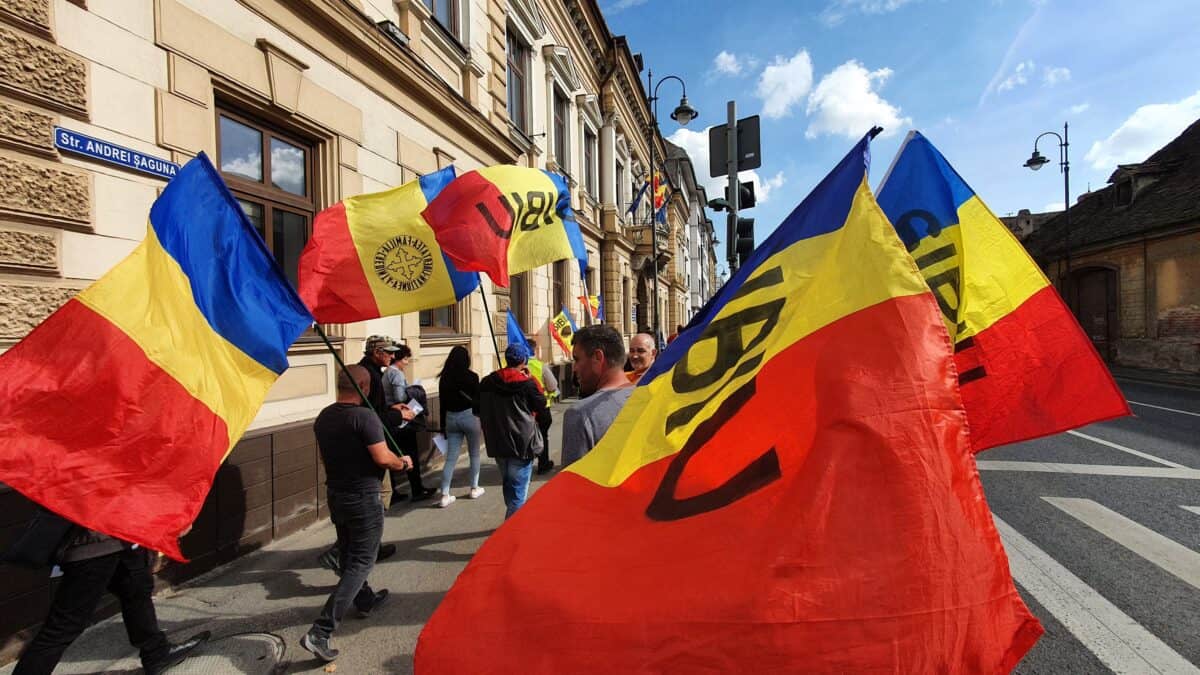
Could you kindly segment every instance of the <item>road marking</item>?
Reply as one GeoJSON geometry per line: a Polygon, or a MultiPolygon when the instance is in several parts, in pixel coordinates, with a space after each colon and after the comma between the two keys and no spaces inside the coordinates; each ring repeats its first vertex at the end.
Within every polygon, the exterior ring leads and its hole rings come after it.
{"type": "Polygon", "coordinates": [[[1079,464],[997,460],[977,461],[978,470],[1030,472],[1063,473],[1086,475],[1102,475],[1128,477],[1161,478],[1188,480],[1200,480],[1200,470],[1187,468],[1079,464]]]}
{"type": "Polygon", "coordinates": [[[1200,506],[1182,506],[1181,508],[1200,515],[1200,506]]]}
{"type": "Polygon", "coordinates": [[[1129,454],[1161,464],[1175,468],[1188,468],[1183,465],[1159,458],[1149,454],[1112,442],[1069,429],[1066,433],[1112,448],[1125,452],[1129,454]]]}
{"type": "Polygon", "coordinates": [[[1126,401],[1129,403],[1135,405],[1157,409],[1192,416],[1200,417],[1200,413],[1176,409],[1157,405],[1140,402],[1129,400],[1126,401]]]}
{"type": "Polygon", "coordinates": [[[1200,670],[1081,580],[1001,519],[992,515],[1005,545],[1014,579],[1103,663],[1116,673],[1147,673],[1198,674],[1200,670]]]}
{"type": "Polygon", "coordinates": [[[1107,537],[1194,587],[1200,589],[1200,554],[1092,500],[1076,498],[1042,497],[1046,501],[1107,537]]]}

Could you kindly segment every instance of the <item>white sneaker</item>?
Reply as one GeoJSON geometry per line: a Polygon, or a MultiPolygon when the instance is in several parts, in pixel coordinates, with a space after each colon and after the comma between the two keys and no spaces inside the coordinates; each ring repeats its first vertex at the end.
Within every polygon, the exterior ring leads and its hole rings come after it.
{"type": "Polygon", "coordinates": [[[468,498],[473,500],[478,498],[482,496],[485,492],[484,488],[480,487],[473,487],[469,493],[468,498]]]}
{"type": "Polygon", "coordinates": [[[452,495],[443,494],[440,499],[439,504],[439,508],[446,508],[455,501],[456,501],[456,497],[452,495]]]}

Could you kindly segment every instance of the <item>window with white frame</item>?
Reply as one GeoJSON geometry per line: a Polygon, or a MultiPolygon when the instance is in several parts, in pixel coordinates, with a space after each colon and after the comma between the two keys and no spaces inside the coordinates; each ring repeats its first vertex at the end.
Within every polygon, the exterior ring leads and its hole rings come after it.
{"type": "Polygon", "coordinates": [[[431,13],[434,19],[453,36],[459,38],[459,15],[458,0],[424,0],[424,3],[431,13]]]}
{"type": "Polygon", "coordinates": [[[555,159],[560,170],[569,173],[569,140],[568,136],[569,130],[569,103],[556,87],[553,94],[553,115],[554,151],[555,159]]]}

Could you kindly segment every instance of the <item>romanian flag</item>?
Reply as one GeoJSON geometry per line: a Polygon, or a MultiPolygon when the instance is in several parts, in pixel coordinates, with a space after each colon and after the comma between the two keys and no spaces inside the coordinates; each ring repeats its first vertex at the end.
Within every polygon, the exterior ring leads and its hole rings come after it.
{"type": "Polygon", "coordinates": [[[654,196],[654,207],[656,211],[662,208],[663,204],[667,201],[669,185],[660,172],[656,171],[653,178],[653,183],[652,192],[654,196]]]}
{"type": "Polygon", "coordinates": [[[572,355],[573,339],[573,335],[577,329],[574,321],[569,312],[564,308],[551,321],[551,333],[553,338],[569,359],[572,355]]]}
{"type": "Polygon", "coordinates": [[[345,323],[452,305],[478,287],[478,274],[459,271],[444,254],[422,212],[428,205],[455,177],[454,167],[448,167],[390,190],[352,197],[322,211],[314,220],[313,235],[301,255],[299,267],[299,292],[317,319],[324,323],[345,323]]]}
{"type": "Polygon", "coordinates": [[[1063,431],[1094,422],[1130,414],[1129,407],[1091,343],[1048,280],[1018,242],[930,142],[915,130],[906,140],[879,191],[879,203],[898,232],[936,297],[955,347],[961,389],[976,451],[1063,431]]]}
{"type": "Polygon", "coordinates": [[[78,524],[183,559],[176,539],[196,518],[220,464],[257,413],[269,388],[288,366],[287,350],[313,319],[203,152],[183,167],[152,206],[145,240],[126,259],[58,310],[0,358],[0,479],[36,502],[78,524]]]}
{"type": "Polygon", "coordinates": [[[1016,591],[976,471],[947,336],[935,301],[866,183],[867,143],[865,137],[734,275],[699,319],[658,357],[597,447],[543,487],[481,547],[423,629],[414,655],[417,675],[457,672],[588,673],[704,672],[989,673],[1011,670],[1043,631],[1016,591]]]}
{"type": "Polygon", "coordinates": [[[507,165],[498,165],[469,172],[456,179],[432,200],[423,213],[433,229],[443,250],[460,270],[486,272],[497,285],[508,287],[510,274],[518,274],[551,262],[571,258],[586,262],[587,255],[582,236],[570,203],[570,193],[564,178],[560,175],[537,169],[507,165]]]}
{"type": "Polygon", "coordinates": [[[527,357],[533,357],[534,351],[529,343],[520,325],[510,308],[507,312],[507,345],[519,344],[524,348],[527,357]]]}
{"type": "Polygon", "coordinates": [[[603,313],[601,296],[597,295],[578,296],[578,298],[584,307],[589,316],[594,320],[603,320],[603,313]]]}

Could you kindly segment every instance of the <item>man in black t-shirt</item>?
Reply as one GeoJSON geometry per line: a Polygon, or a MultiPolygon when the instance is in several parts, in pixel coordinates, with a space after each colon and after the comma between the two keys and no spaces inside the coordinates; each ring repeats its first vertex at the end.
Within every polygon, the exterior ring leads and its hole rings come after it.
{"type": "Polygon", "coordinates": [[[387,596],[388,590],[373,591],[366,582],[376,560],[384,523],[384,508],[381,498],[381,483],[385,469],[405,470],[411,468],[410,458],[395,455],[388,449],[380,420],[372,410],[362,406],[353,382],[369,396],[371,377],[366,368],[354,364],[338,375],[337,401],[321,411],[314,424],[314,431],[326,473],[327,503],[337,533],[341,574],[338,584],[326,603],[319,617],[301,641],[301,646],[323,660],[332,661],[339,653],[328,644],[330,637],[352,602],[362,616],[369,615],[387,596]]]}

